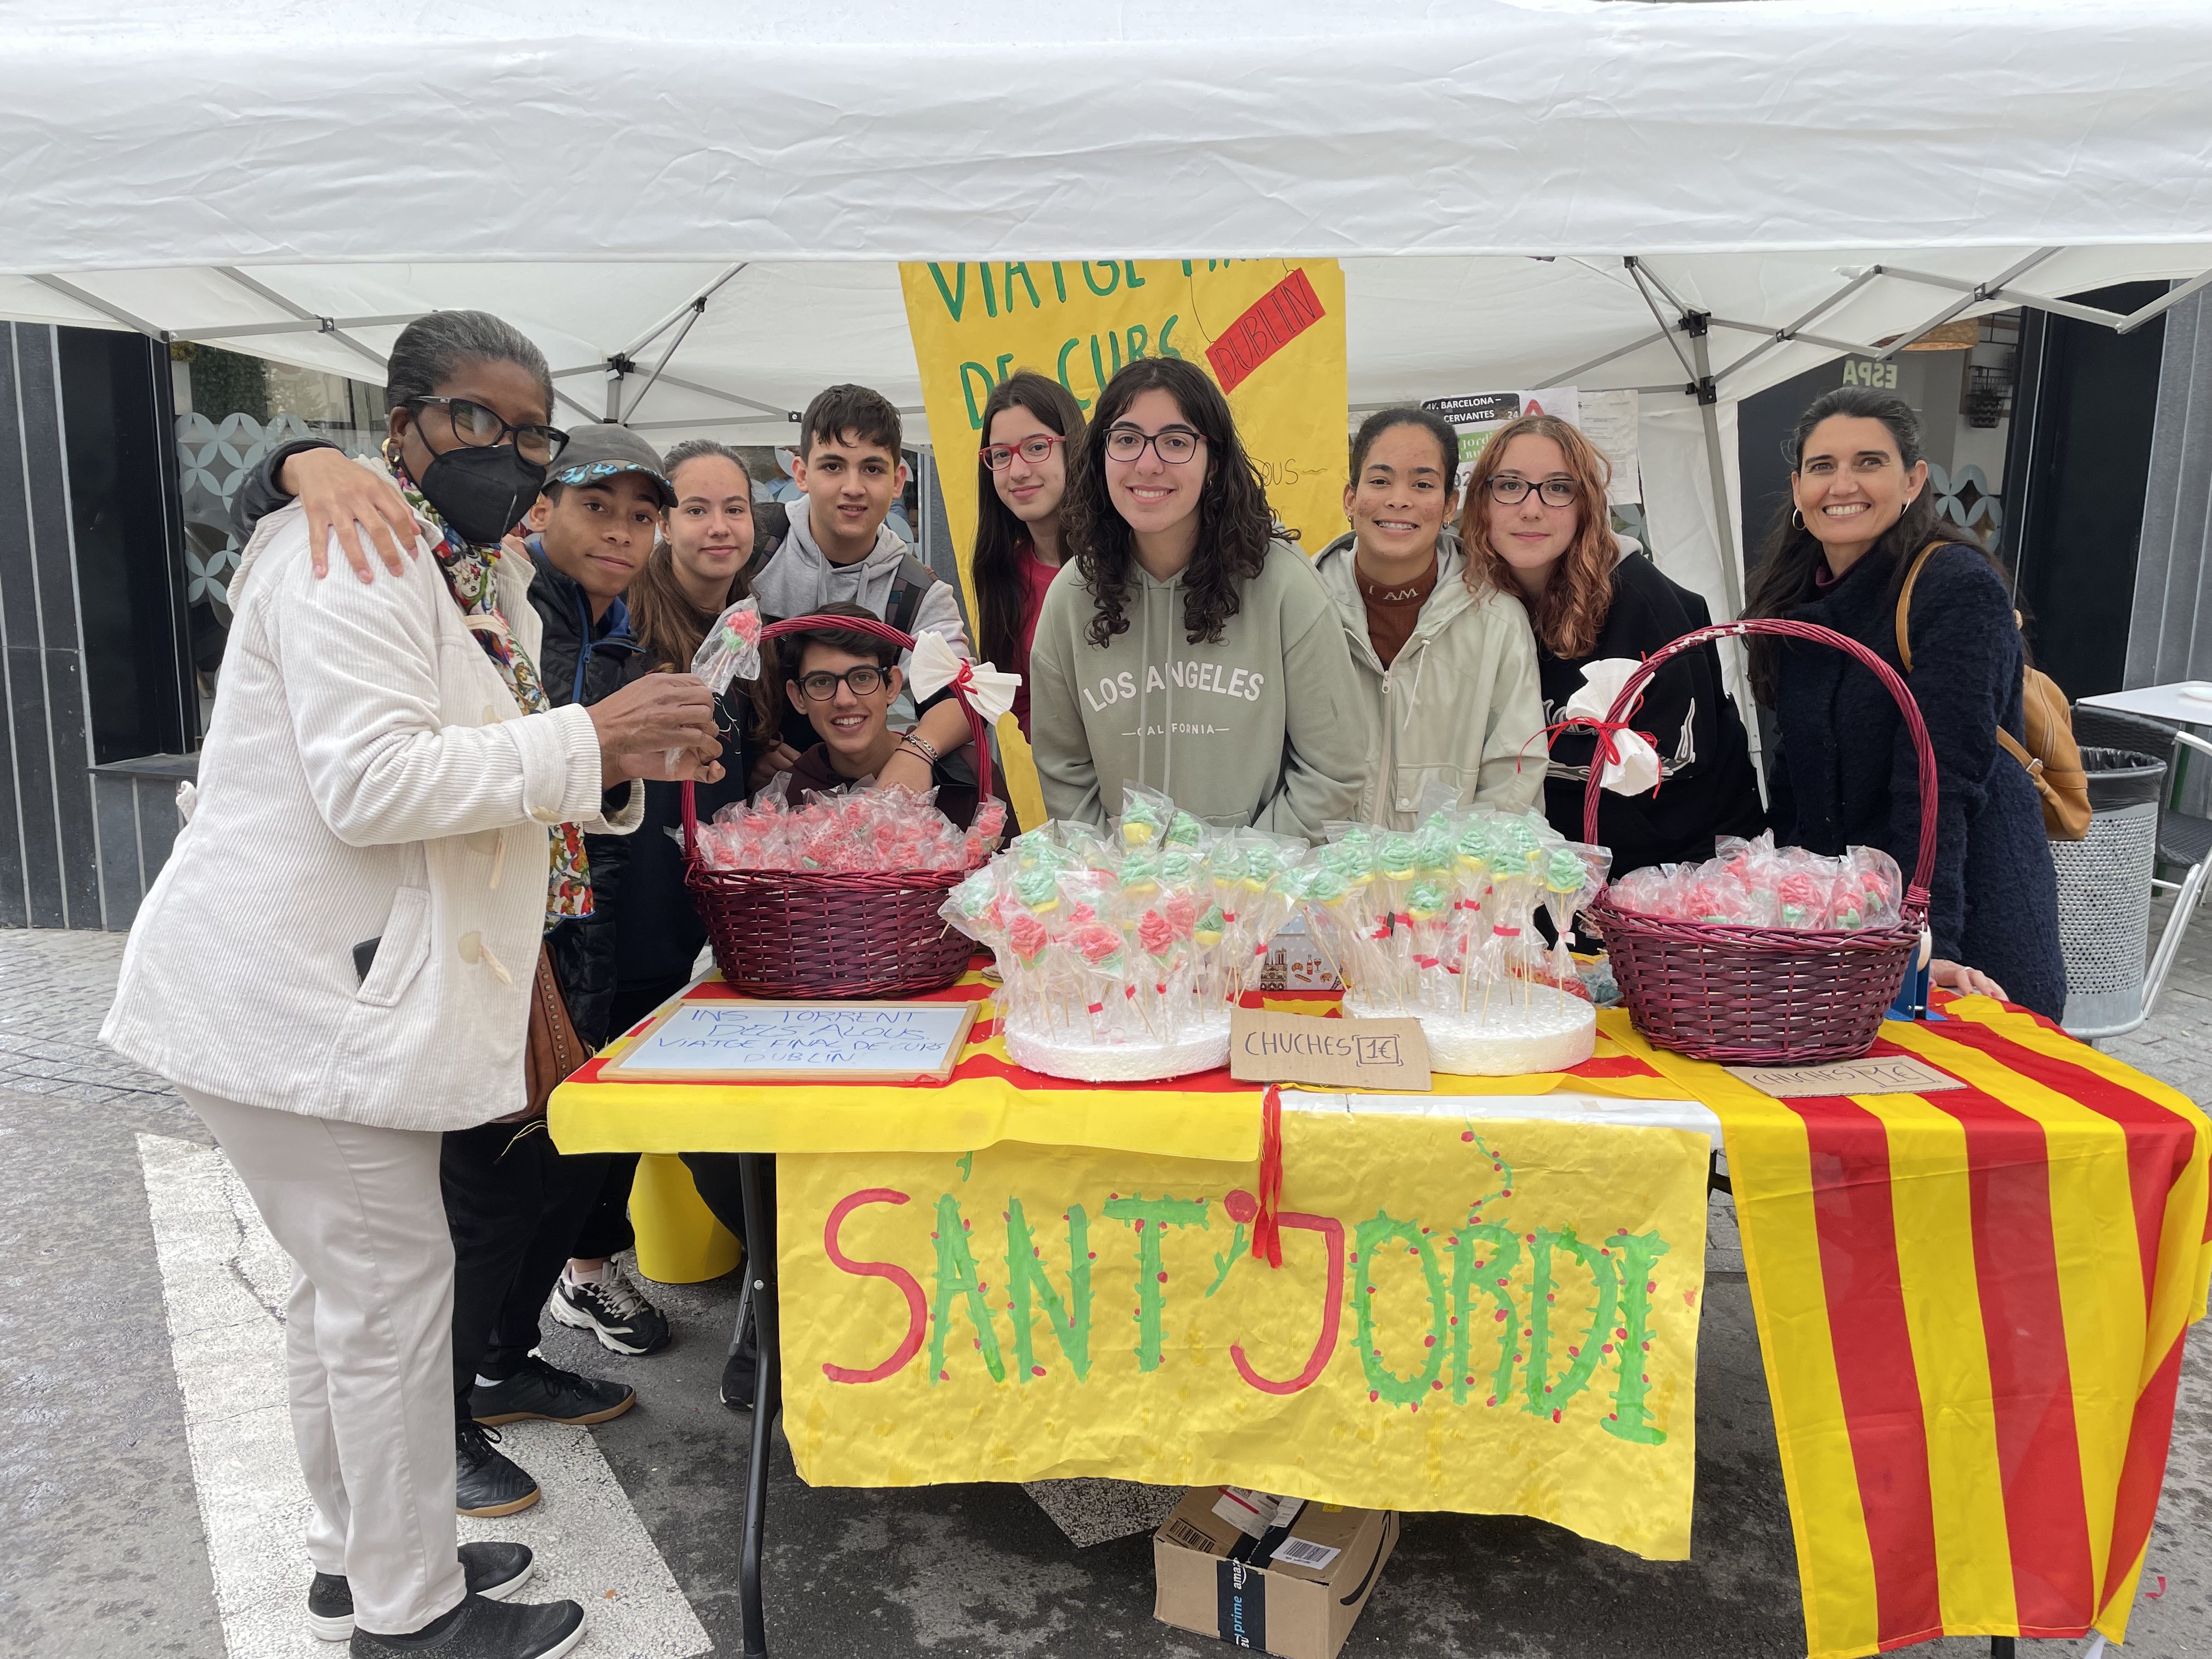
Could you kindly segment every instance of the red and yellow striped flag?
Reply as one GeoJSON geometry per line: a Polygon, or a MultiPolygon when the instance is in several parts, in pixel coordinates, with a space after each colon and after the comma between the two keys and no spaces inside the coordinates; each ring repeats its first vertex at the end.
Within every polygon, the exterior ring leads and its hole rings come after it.
{"type": "Polygon", "coordinates": [[[2208,1248],[2208,1121],[2178,1092],[2022,1013],[1972,998],[1949,1004],[1941,1024],[1889,1024],[1876,1053],[1909,1052],[1966,1086],[1924,1094],[1772,1100],[1711,1066],[1646,1051],[1723,1118],[1735,1201],[1792,1512],[1810,1659],[1848,1659],[1944,1635],[2123,1638],[2163,1478],[2186,1325],[2204,1316],[2212,1248],[2208,1248]]]}

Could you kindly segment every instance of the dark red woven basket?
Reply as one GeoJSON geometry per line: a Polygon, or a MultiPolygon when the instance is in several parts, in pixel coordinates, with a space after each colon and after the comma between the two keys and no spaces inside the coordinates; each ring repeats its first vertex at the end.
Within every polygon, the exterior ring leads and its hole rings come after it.
{"type": "MultiPolygon", "coordinates": [[[[884,872],[826,872],[715,870],[704,865],[698,852],[696,787],[687,781],[681,786],[686,881],[723,978],[738,991],[755,996],[811,999],[887,998],[917,994],[951,985],[965,970],[975,948],[972,939],[950,927],[939,914],[946,895],[966,872],[925,870],[884,872]]],[[[763,641],[818,624],[870,633],[911,648],[912,637],[882,623],[836,617],[793,618],[768,626],[763,641]]],[[[963,685],[953,689],[969,718],[980,799],[990,797],[991,768],[986,731],[963,685]]]]}
{"type": "MultiPolygon", "coordinates": [[[[1584,913],[1605,939],[1613,975],[1637,1028],[1654,1044],[1696,1058],[1729,1063],[1802,1063],[1860,1057],[1869,1050],[1923,939],[1936,847],[1936,781],[1932,748],[1921,715],[1908,689],[1893,669],[1858,641],[1818,625],[1761,618],[1708,627],[1675,640],[1645,660],[1626,683],[1607,719],[1608,726],[1625,721],[1644,685],[1666,660],[1720,638],[1758,634],[1808,641],[1844,651],[1874,672],[1897,702],[1916,749],[1922,813],[1917,861],[1896,925],[1884,929],[1808,931],[1696,922],[1643,915],[1613,908],[1608,889],[1584,913]]],[[[1595,842],[1602,763],[1595,755],[1585,796],[1583,839],[1595,842]]]]}

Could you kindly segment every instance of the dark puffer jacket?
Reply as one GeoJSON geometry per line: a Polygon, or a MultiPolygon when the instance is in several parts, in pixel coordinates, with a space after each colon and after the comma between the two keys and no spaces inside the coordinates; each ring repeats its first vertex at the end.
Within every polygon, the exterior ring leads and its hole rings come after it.
{"type": "MultiPolygon", "coordinates": [[[[1937,774],[1937,834],[1930,915],[1935,955],[1990,974],[2016,1002],[2056,1019],[2063,1013],[2066,984],[2057,921],[2056,877],[2037,793],[2021,766],[1995,741],[1996,723],[2021,737],[2024,646],[2002,578],[1978,549],[1953,545],[1931,556],[1915,587],[1909,623],[1914,671],[1905,678],[1931,738],[1937,774]]],[[[1913,745],[1896,705],[1872,674],[1832,647],[1784,641],[1780,650],[1775,711],[1781,742],[1769,775],[1777,841],[1833,854],[1856,843],[1887,849],[1910,878],[1916,855],[1921,809],[1913,745]]],[[[1896,561],[1871,554],[1790,618],[1825,625],[1867,646],[1902,673],[1894,634],[1896,561]]]]}
{"type": "MultiPolygon", "coordinates": [[[[550,562],[537,536],[526,542],[537,568],[528,594],[544,624],[538,669],[549,698],[555,705],[596,703],[646,671],[644,655],[630,632],[627,607],[617,599],[595,624],[592,620],[589,599],[578,584],[550,562]]],[[[617,922],[622,912],[623,886],[637,836],[649,833],[649,824],[628,836],[586,836],[585,843],[593,892],[593,915],[560,922],[547,937],[566,1001],[579,1036],[595,1048],[605,1043],[617,981],[617,922]]]]}

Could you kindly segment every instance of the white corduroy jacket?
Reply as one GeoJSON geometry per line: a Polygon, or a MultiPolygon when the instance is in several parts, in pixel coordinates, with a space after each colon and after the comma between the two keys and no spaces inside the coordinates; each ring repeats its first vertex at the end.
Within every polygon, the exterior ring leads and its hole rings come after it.
{"type": "MultiPolygon", "coordinates": [[[[320,581],[312,574],[305,517],[296,504],[261,521],[229,588],[234,616],[189,820],[132,927],[103,1041],[174,1083],[246,1103],[369,1125],[431,1131],[471,1127],[522,1109],[527,1001],[546,909],[550,826],[570,821],[598,832],[627,832],[640,820],[642,791],[631,785],[618,812],[604,813],[600,750],[586,709],[571,705],[526,717],[457,606],[428,552],[366,585],[342,570],[320,581]],[[356,946],[378,940],[367,976],[356,974],[356,946]]],[[[540,641],[528,562],[502,555],[496,572],[501,613],[534,661],[540,641]]]]}

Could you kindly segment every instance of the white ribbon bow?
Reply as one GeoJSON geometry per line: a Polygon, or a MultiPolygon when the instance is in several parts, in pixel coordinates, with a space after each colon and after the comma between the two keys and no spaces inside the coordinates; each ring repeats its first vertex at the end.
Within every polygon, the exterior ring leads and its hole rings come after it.
{"type": "MultiPolygon", "coordinates": [[[[1583,683],[1557,714],[1559,720],[1605,723],[1623,685],[1642,665],[1632,659],[1610,659],[1594,661],[1583,669],[1583,683]]],[[[1605,764],[1601,776],[1601,787],[1626,796],[1656,789],[1661,780],[1660,761],[1650,744],[1633,731],[1620,729],[1612,732],[1620,761],[1605,764]]],[[[1601,740],[1592,758],[1595,764],[1605,750],[1601,740]]]]}
{"type": "Polygon", "coordinates": [[[999,670],[988,663],[972,663],[961,657],[939,634],[928,630],[917,635],[909,661],[909,678],[917,705],[948,686],[954,687],[990,727],[1011,710],[1022,677],[999,670]]]}

